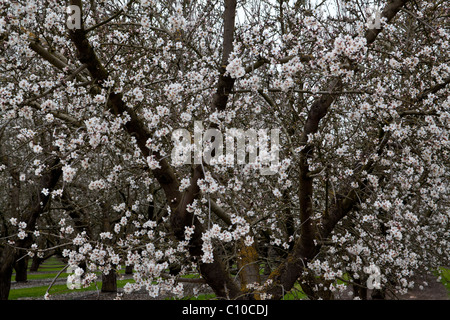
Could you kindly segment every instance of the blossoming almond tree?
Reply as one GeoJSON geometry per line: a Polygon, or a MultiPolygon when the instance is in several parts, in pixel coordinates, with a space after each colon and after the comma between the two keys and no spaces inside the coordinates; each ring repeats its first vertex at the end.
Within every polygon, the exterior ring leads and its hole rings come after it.
{"type": "MultiPolygon", "coordinates": [[[[348,285],[353,285],[359,298],[367,297],[363,289],[376,288],[379,295],[402,293],[415,285],[414,276],[448,266],[449,239],[448,220],[449,108],[449,50],[448,9],[443,1],[282,1],[140,1],[116,2],[71,0],[63,5],[53,0],[23,2],[0,1],[1,67],[1,126],[5,145],[17,138],[27,142],[3,152],[21,154],[20,170],[26,174],[24,185],[32,189],[35,178],[44,175],[37,167],[46,158],[58,159],[61,180],[42,192],[53,195],[46,214],[58,219],[62,252],[71,266],[85,265],[84,285],[96,280],[97,270],[106,275],[124,266],[133,266],[135,283],[125,285],[125,293],[145,287],[153,297],[166,293],[183,296],[182,275],[197,272],[218,296],[225,299],[279,299],[298,282],[310,299],[336,297],[348,285]],[[218,155],[213,163],[182,163],[172,157],[172,132],[183,127],[195,136],[194,121],[201,121],[205,129],[280,129],[279,161],[272,175],[263,175],[263,156],[260,152],[258,163],[238,164],[218,155]],[[65,12],[69,5],[80,10],[78,16],[65,12]],[[67,19],[79,19],[79,27],[70,28],[67,19]]],[[[20,215],[12,210],[3,214],[7,223],[13,222],[17,232],[6,238],[1,250],[12,248],[33,254],[44,248],[18,246],[20,215]]],[[[4,164],[2,180],[6,178],[8,164],[4,164]]],[[[28,224],[29,238],[36,226],[28,224]]]]}

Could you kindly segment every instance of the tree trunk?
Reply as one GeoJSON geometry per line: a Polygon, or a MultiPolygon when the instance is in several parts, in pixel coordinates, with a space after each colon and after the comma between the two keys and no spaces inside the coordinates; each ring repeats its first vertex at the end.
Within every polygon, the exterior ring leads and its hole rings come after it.
{"type": "Polygon", "coordinates": [[[11,278],[13,270],[13,264],[14,250],[10,247],[6,247],[0,251],[0,300],[8,300],[11,283],[11,278]]]}
{"type": "Polygon", "coordinates": [[[11,285],[12,267],[9,265],[4,265],[0,270],[0,300],[8,300],[11,285]]]}
{"type": "MultiPolygon", "coordinates": [[[[114,265],[112,270],[109,270],[108,274],[102,273],[102,287],[101,292],[117,292],[117,278],[115,269],[116,267],[114,265]]],[[[103,214],[102,221],[102,232],[111,232],[111,227],[109,211],[109,204],[105,203],[101,203],[102,213],[103,214]]],[[[107,241],[106,244],[110,244],[107,241]]]]}
{"type": "Polygon", "coordinates": [[[385,288],[381,289],[376,289],[372,291],[371,296],[372,300],[385,300],[386,298],[386,292],[385,288]]]}
{"type": "Polygon", "coordinates": [[[116,272],[113,270],[111,270],[107,275],[103,274],[102,275],[102,287],[101,292],[117,292],[117,279],[116,272]]]}
{"type": "MultiPolygon", "coordinates": [[[[6,246],[0,253],[0,299],[4,300],[8,299],[11,283],[11,279],[14,262],[21,258],[27,252],[23,251],[19,251],[12,247],[6,246]]],[[[50,196],[39,193],[32,196],[32,202],[28,211],[21,219],[27,223],[26,232],[32,232],[35,228],[36,222],[38,218],[46,208],[50,200],[50,196]]],[[[57,183],[62,173],[61,167],[59,163],[59,159],[54,159],[49,164],[49,168],[51,168],[46,174],[41,177],[38,190],[46,189],[53,190],[57,183]]],[[[32,238],[29,236],[24,239],[17,241],[15,245],[19,248],[29,248],[32,242],[32,238]]],[[[18,275],[23,270],[19,267],[18,275]]],[[[24,277],[22,273],[19,277],[24,277]]]]}
{"type": "Polygon", "coordinates": [[[39,267],[43,261],[43,259],[38,257],[36,254],[32,259],[32,262],[30,268],[30,272],[37,272],[39,268],[39,267]]]}
{"type": "Polygon", "coordinates": [[[28,259],[28,255],[27,257],[17,260],[14,265],[14,268],[16,272],[15,281],[18,282],[26,282],[27,280],[28,259]]]}
{"type": "MultiPolygon", "coordinates": [[[[51,257],[55,255],[55,251],[53,250],[49,252],[48,252],[41,258],[40,258],[36,255],[33,256],[32,261],[29,272],[34,272],[38,271],[39,268],[42,263],[51,257]]],[[[58,258],[60,258],[59,256],[58,258]]],[[[61,260],[63,260],[62,258],[61,260]]],[[[42,246],[43,248],[43,245],[42,246]]]]}
{"type": "Polygon", "coordinates": [[[126,266],[125,270],[125,274],[128,274],[129,275],[133,273],[133,265],[128,265],[130,266],[126,266]]]}
{"type": "Polygon", "coordinates": [[[360,280],[358,279],[353,282],[355,282],[354,286],[353,284],[354,296],[359,298],[362,300],[367,300],[367,288],[366,288],[362,286],[363,282],[360,280]]]}

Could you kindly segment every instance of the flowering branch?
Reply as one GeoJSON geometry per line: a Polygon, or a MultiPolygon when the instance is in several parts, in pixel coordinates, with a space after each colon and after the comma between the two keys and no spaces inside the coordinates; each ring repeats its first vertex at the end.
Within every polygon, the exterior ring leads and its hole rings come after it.
{"type": "MultiPolygon", "coordinates": [[[[311,218],[312,214],[313,178],[309,174],[309,168],[307,160],[311,155],[313,149],[312,145],[307,145],[308,136],[318,131],[320,121],[327,113],[336,96],[329,94],[325,94],[315,99],[309,111],[307,119],[305,123],[300,141],[305,146],[301,151],[299,167],[300,169],[300,186],[299,191],[300,209],[301,231],[300,236],[296,242],[293,250],[289,255],[285,263],[281,264],[270,276],[273,284],[269,286],[268,291],[273,297],[277,298],[281,297],[283,290],[290,290],[306,265],[318,252],[318,248],[314,242],[318,235],[313,228],[311,218]]],[[[352,209],[356,202],[357,196],[356,191],[352,190],[347,196],[338,200],[334,209],[330,207],[329,217],[333,217],[327,225],[326,233],[332,231],[335,224],[347,214],[352,209]]],[[[400,10],[408,1],[406,0],[391,1],[383,11],[381,17],[386,19],[389,23],[400,10]]],[[[381,29],[369,29],[365,36],[367,45],[374,42],[381,29]]],[[[331,80],[326,91],[331,92],[341,87],[342,83],[340,78],[336,78],[331,80]]]]}

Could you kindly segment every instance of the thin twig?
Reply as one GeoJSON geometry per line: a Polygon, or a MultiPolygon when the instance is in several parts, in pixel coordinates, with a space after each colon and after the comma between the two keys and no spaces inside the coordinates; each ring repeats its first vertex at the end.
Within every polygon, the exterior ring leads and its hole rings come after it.
{"type": "Polygon", "coordinates": [[[69,264],[68,264],[62,269],[61,269],[52,281],[46,291],[45,295],[49,294],[49,291],[56,281],[57,279],[62,273],[63,272],[69,267],[69,264]]]}
{"type": "Polygon", "coordinates": [[[120,15],[124,10],[124,8],[129,6],[133,1],[134,0],[131,0],[123,7],[117,12],[110,17],[103,21],[85,30],[85,32],[86,34],[95,29],[105,24],[106,24],[120,15]]]}

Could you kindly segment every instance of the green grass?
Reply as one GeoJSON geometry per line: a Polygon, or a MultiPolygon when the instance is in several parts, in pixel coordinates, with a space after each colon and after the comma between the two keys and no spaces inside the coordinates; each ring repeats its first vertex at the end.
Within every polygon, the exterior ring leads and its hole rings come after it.
{"type": "MultiPolygon", "coordinates": [[[[27,279],[31,280],[42,279],[47,279],[50,281],[56,277],[59,271],[61,271],[65,266],[60,260],[55,257],[51,257],[45,261],[39,268],[38,272],[47,272],[45,273],[28,273],[27,279]]],[[[48,288],[47,284],[46,286],[42,286],[26,288],[14,289],[10,290],[9,300],[16,300],[20,298],[39,298],[44,296],[48,288]]],[[[66,284],[54,284],[48,293],[52,296],[69,293],[75,291],[90,291],[101,290],[102,281],[98,281],[96,284],[92,284],[90,287],[86,288],[71,290],[67,288],[66,284]]],[[[297,284],[290,292],[285,295],[284,300],[294,300],[303,299],[307,296],[301,291],[301,287],[297,284]]],[[[183,298],[167,298],[167,300],[212,300],[216,298],[216,294],[210,293],[212,294],[201,294],[197,296],[187,296],[183,298]]],[[[127,280],[117,280],[117,288],[122,288],[128,282],[135,282],[131,279],[127,280]]],[[[70,275],[66,272],[62,272],[57,279],[66,279],[70,275]]],[[[191,274],[182,276],[184,278],[199,278],[199,274],[191,274]]],[[[122,274],[126,271],[122,269],[118,272],[122,274]]],[[[15,281],[15,274],[13,274],[12,280],[15,281]]]]}
{"type": "Polygon", "coordinates": [[[441,279],[441,283],[446,287],[449,298],[450,296],[450,268],[447,268],[441,267],[437,273],[437,275],[440,275],[441,279]]]}
{"type": "MultiPolygon", "coordinates": [[[[17,289],[11,290],[9,296],[8,300],[16,300],[19,298],[35,298],[44,296],[49,286],[40,286],[38,287],[34,287],[17,289]]],[[[55,295],[69,293],[74,290],[69,290],[65,284],[63,285],[53,285],[50,291],[50,295],[55,295]]],[[[95,286],[94,288],[88,287],[90,288],[77,289],[80,291],[96,290],[95,286]]]]}
{"type": "MultiPolygon", "coordinates": [[[[50,279],[52,279],[56,277],[58,273],[57,272],[55,273],[28,273],[27,275],[27,279],[30,280],[50,279]]],[[[63,272],[58,278],[67,278],[68,274],[63,272]]],[[[12,276],[12,281],[15,281],[15,275],[12,276]]]]}
{"type": "Polygon", "coordinates": [[[172,297],[164,299],[166,300],[195,300],[193,301],[200,300],[214,300],[216,297],[216,295],[212,293],[208,294],[201,294],[197,296],[187,296],[182,298],[178,298],[172,297]]]}
{"type": "MultiPolygon", "coordinates": [[[[39,266],[38,272],[28,272],[27,277],[28,280],[38,280],[47,279],[51,282],[65,266],[57,257],[50,257],[39,266]]],[[[9,296],[9,300],[16,300],[20,298],[34,298],[43,297],[48,289],[48,285],[42,286],[14,289],[10,290],[9,296]]],[[[66,284],[54,284],[48,293],[51,295],[66,294],[74,291],[67,288],[66,284]]],[[[97,281],[97,285],[93,284],[89,287],[75,290],[80,291],[90,291],[101,290],[102,281],[97,281]]],[[[122,288],[128,282],[135,282],[131,279],[117,280],[117,287],[122,288]]],[[[66,279],[70,273],[64,272],[63,271],[58,277],[58,279],[66,279]]],[[[12,276],[12,281],[15,281],[15,272],[12,276]]],[[[118,272],[121,274],[125,273],[125,269],[118,272]]],[[[28,268],[31,264],[31,261],[29,261],[28,268]]]]}
{"type": "MultiPolygon", "coordinates": [[[[53,279],[58,273],[61,270],[65,267],[65,264],[63,263],[57,258],[53,256],[48,259],[42,263],[39,267],[38,272],[27,272],[27,280],[49,279],[53,279]]],[[[58,277],[63,278],[67,278],[68,274],[67,273],[63,273],[58,277]]],[[[16,275],[15,270],[12,275],[12,281],[16,281],[16,275]]],[[[31,258],[28,263],[28,269],[31,265],[31,258]]]]}
{"type": "MultiPolygon", "coordinates": [[[[36,298],[44,296],[49,286],[39,286],[35,287],[16,289],[11,290],[8,298],[10,300],[16,300],[20,298],[36,298]]],[[[102,284],[101,280],[95,284],[91,284],[89,287],[85,288],[71,290],[67,288],[66,284],[53,285],[48,293],[52,296],[70,293],[75,291],[80,292],[101,290],[102,284]]],[[[131,279],[127,279],[123,280],[117,280],[117,287],[122,289],[124,285],[129,282],[135,282],[131,279]]]]}
{"type": "Polygon", "coordinates": [[[305,293],[303,292],[301,287],[299,283],[295,283],[294,287],[287,293],[286,293],[282,299],[285,300],[301,300],[306,298],[307,297],[305,293]]]}
{"type": "MultiPolygon", "coordinates": [[[[39,271],[58,271],[64,268],[65,264],[55,256],[52,256],[43,262],[39,267],[39,271]]],[[[31,261],[29,261],[29,266],[31,266],[31,261]]]]}

